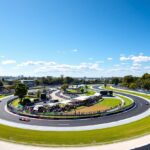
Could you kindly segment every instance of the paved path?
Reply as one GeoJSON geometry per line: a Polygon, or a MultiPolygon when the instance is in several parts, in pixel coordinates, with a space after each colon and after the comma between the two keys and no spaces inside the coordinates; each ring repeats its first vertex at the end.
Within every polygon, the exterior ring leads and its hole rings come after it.
{"type": "Polygon", "coordinates": [[[63,100],[63,99],[57,96],[56,93],[60,92],[59,91],[59,90],[55,91],[50,95],[53,99],[63,100]]]}

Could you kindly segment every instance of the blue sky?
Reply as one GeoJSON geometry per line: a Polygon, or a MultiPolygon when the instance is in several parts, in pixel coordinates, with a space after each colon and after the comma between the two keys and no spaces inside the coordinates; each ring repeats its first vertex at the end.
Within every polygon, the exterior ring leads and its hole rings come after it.
{"type": "Polygon", "coordinates": [[[150,0],[126,0],[122,1],[118,0],[44,0],[0,0],[0,75],[12,75],[41,76],[51,75],[54,76],[59,76],[63,74],[67,76],[93,76],[97,77],[102,76],[122,76],[130,74],[139,76],[146,72],[150,72],[150,27],[150,0]]]}

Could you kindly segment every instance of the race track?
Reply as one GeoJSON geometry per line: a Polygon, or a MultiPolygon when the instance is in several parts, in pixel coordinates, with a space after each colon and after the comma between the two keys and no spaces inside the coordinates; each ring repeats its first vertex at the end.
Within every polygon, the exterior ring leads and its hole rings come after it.
{"type": "MultiPolygon", "coordinates": [[[[30,122],[22,122],[19,120],[20,116],[13,114],[7,111],[6,106],[7,102],[12,98],[6,98],[0,102],[0,119],[16,123],[26,124],[31,125],[41,126],[50,127],[74,127],[87,126],[104,124],[113,122],[117,122],[117,121],[126,119],[131,117],[136,116],[145,112],[149,109],[150,109],[150,105],[146,105],[146,100],[143,99],[136,96],[134,96],[126,94],[121,94],[127,96],[132,99],[134,100],[136,105],[131,109],[127,111],[120,113],[107,116],[100,117],[96,118],[80,119],[72,120],[55,120],[37,119],[32,119],[32,117],[30,122]]],[[[118,93],[120,94],[122,93],[118,93]]]]}

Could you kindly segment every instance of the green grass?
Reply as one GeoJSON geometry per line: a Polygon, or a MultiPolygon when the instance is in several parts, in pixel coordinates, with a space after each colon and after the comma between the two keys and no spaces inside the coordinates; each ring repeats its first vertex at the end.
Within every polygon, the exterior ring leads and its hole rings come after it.
{"type": "Polygon", "coordinates": [[[43,132],[30,130],[26,130],[9,127],[1,125],[0,126],[0,138],[4,140],[13,141],[26,144],[38,145],[53,146],[57,146],[64,145],[70,146],[74,145],[75,146],[92,145],[108,143],[111,143],[116,141],[125,140],[129,139],[134,137],[141,136],[144,134],[150,133],[150,126],[149,121],[150,123],[150,116],[139,121],[129,124],[111,128],[98,130],[89,131],[73,132],[43,132]]]}
{"type": "Polygon", "coordinates": [[[92,86],[91,85],[87,85],[88,89],[92,89],[92,86]]]}
{"type": "Polygon", "coordinates": [[[99,102],[100,105],[105,106],[112,107],[112,108],[117,106],[122,103],[121,102],[119,99],[115,98],[103,98],[105,99],[101,102],[99,102]]]}
{"type": "Polygon", "coordinates": [[[12,101],[11,105],[16,108],[18,108],[18,107],[20,100],[18,99],[16,99],[12,101]]]}
{"type": "Polygon", "coordinates": [[[134,102],[132,100],[124,96],[115,94],[117,95],[117,96],[124,100],[125,103],[123,107],[125,107],[130,105],[134,102]]]}
{"type": "Polygon", "coordinates": [[[4,98],[5,96],[4,95],[0,95],[0,98],[4,98]]]}
{"type": "Polygon", "coordinates": [[[70,89],[66,91],[68,91],[68,92],[73,94],[81,92],[75,89],[70,89]]]}
{"type": "MultiPolygon", "coordinates": [[[[11,104],[12,104],[13,107],[18,108],[20,100],[18,99],[20,98],[13,100],[11,104]]],[[[27,96],[24,98],[29,98],[31,102],[34,102],[34,98],[37,98],[32,96],[31,96],[27,96]]]]}
{"type": "MultiPolygon", "coordinates": [[[[96,92],[94,90],[87,90],[87,92],[85,93],[85,95],[89,96],[94,95],[96,92]]],[[[75,89],[69,89],[68,92],[73,94],[80,93],[81,95],[82,93],[79,91],[75,89]]],[[[84,94],[84,93],[83,94],[84,94]]]]}
{"type": "Polygon", "coordinates": [[[88,96],[94,95],[96,92],[93,90],[88,90],[86,94],[88,96]]]}

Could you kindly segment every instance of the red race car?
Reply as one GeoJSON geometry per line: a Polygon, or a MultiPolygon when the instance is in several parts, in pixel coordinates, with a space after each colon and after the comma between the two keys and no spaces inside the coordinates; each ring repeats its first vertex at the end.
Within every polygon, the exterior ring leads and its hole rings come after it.
{"type": "Polygon", "coordinates": [[[20,121],[29,122],[31,120],[28,118],[23,117],[19,118],[20,121]]]}

